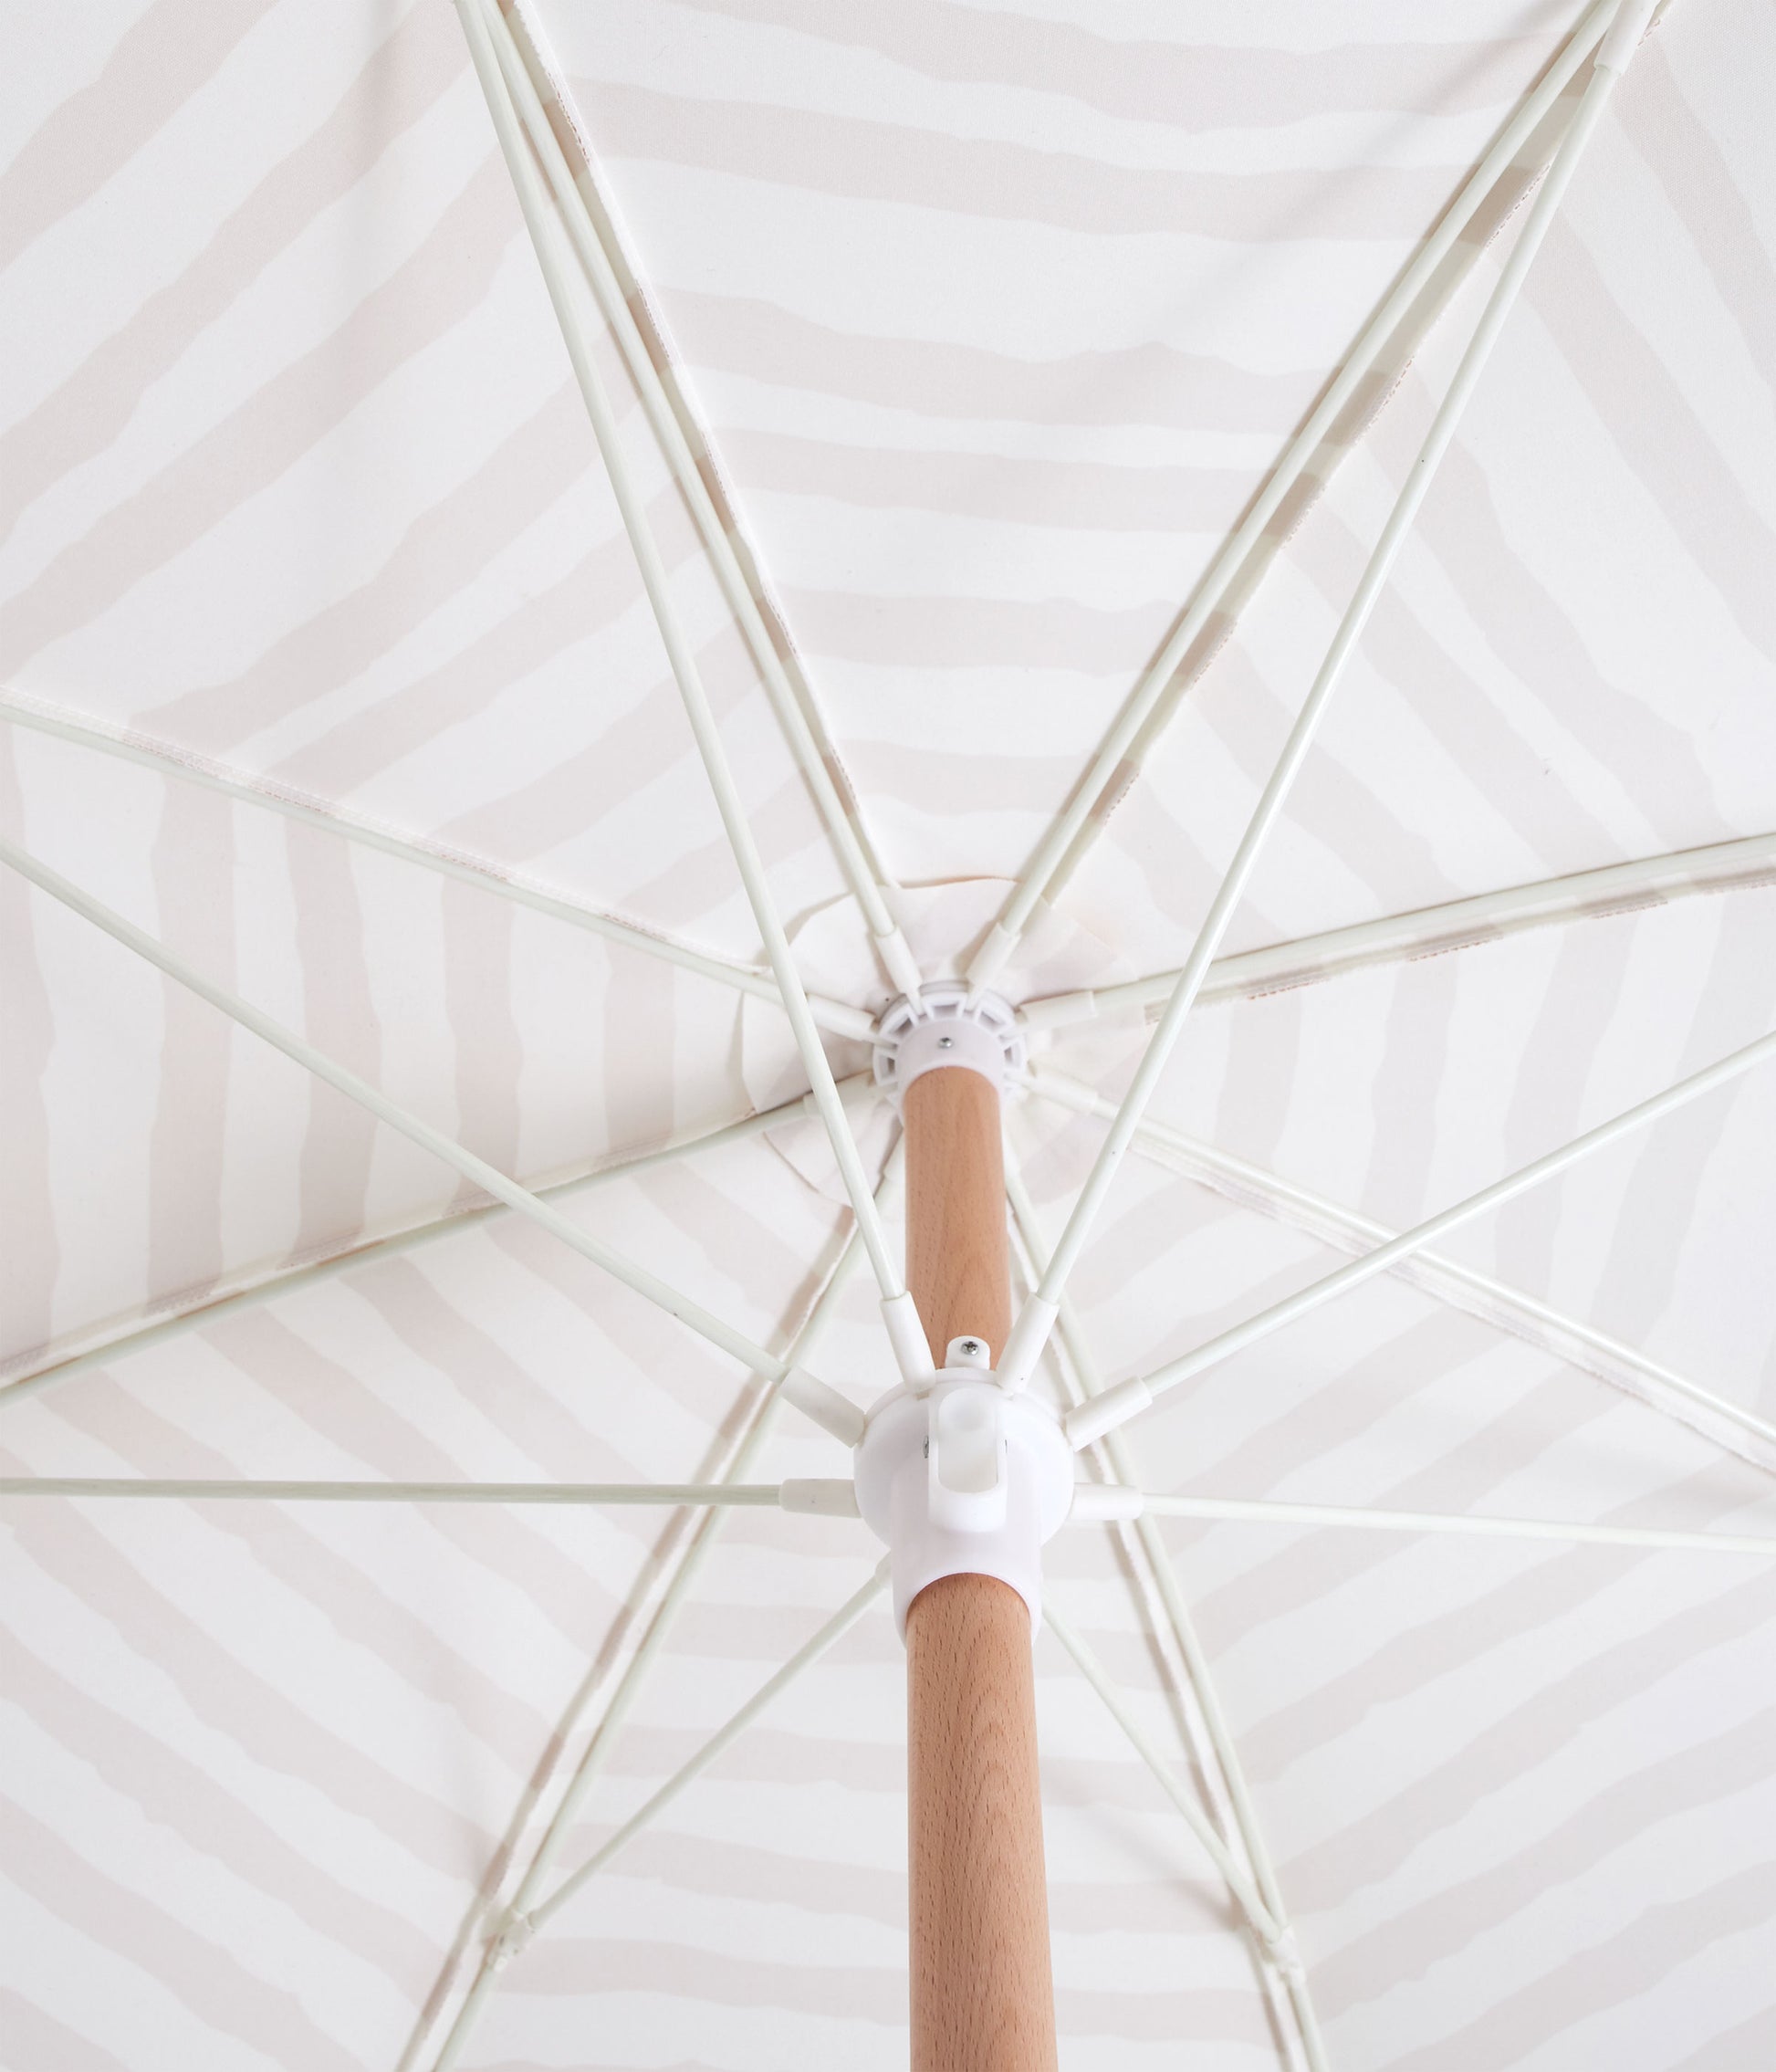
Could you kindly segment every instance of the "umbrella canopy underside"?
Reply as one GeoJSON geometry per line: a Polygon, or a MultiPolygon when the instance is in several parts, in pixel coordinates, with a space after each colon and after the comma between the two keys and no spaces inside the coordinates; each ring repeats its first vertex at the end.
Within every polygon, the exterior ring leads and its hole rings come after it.
{"type": "MultiPolygon", "coordinates": [[[[727,1129],[807,1090],[462,25],[442,0],[120,0],[15,12],[1,96],[0,835],[773,1355],[783,1355],[833,1274],[852,1219],[818,1124],[727,1129]]],[[[1002,908],[1125,701],[1382,303],[1578,22],[1575,0],[1256,11],[1042,0],[543,0],[508,14],[872,868],[925,975],[956,973],[1002,908]]],[[[1220,951],[1071,1285],[1074,1315],[1035,1380],[1050,1398],[1147,1374],[1405,1228],[1766,1033],[1776,1015],[1776,16],[1750,0],[1682,0],[1657,21],[1609,103],[1220,951]]],[[[1036,1643],[1060,2062],[1077,2071],[1737,2072],[1776,2059],[1776,1558],[1169,1516],[1068,1529],[1047,1559],[1053,1609],[1101,1660],[1176,1784],[1248,1841],[1206,1707],[1219,1709],[1301,1969],[1267,1954],[1226,1883],[1051,1628],[1036,1643]]],[[[0,2063],[429,2072],[509,1898],[588,1746],[598,1774],[548,1883],[585,1862],[869,1578],[881,1551],[859,1523],[740,1511],[0,1498],[0,2063]]],[[[837,1444],[768,1383],[12,872],[0,869],[0,1475],[469,1482],[743,1481],[844,1474],[837,1444]]],[[[1150,1492],[1776,1536],[1776,1069],[1755,1070],[1195,1376],[1123,1434],[1150,1492]]],[[[1583,63],[1491,184],[1239,571],[997,984],[1031,1015],[1031,1082],[1008,1110],[1013,1164],[1044,1247],[1057,1236],[1590,75],[1583,63]]],[[[902,1650],[880,1606],[840,1638],[493,1977],[459,2061],[466,2068],[865,2067],[905,2062],[902,1650]]],[[[800,970],[841,1078],[896,987],[614,333],[575,272],[576,308],[800,970]]],[[[810,1366],[859,1404],[896,1378],[861,1271],[837,1291],[810,1366]]],[[[858,1091],[851,1110],[872,1183],[889,1159],[893,1114],[858,1091]]]]}

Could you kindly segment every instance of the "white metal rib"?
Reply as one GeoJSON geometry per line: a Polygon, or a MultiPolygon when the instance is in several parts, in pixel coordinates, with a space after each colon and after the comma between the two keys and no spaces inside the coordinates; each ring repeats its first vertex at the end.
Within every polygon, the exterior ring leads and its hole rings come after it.
{"type": "MultiPolygon", "coordinates": [[[[662,1484],[207,1479],[35,1476],[0,1478],[0,1499],[111,1500],[426,1505],[447,1504],[592,1509],[629,1508],[774,1509],[779,1505],[781,1485],[730,1482],[662,1484]]],[[[1140,1492],[1146,1513],[1263,1523],[1347,1526],[1395,1531],[1776,1555],[1776,1538],[1656,1528],[1616,1527],[1581,1523],[1140,1492]]],[[[1269,1939],[1277,1930],[1266,1912],[1253,1921],[1269,1939]]],[[[1249,1890],[1240,1871],[1233,1881],[1243,1905],[1249,1890]]],[[[1226,1850],[1217,1837],[1211,1845],[1219,1862],[1226,1850]]]]}
{"type": "Polygon", "coordinates": [[[661,637],[786,1013],[884,1303],[901,1304],[906,1292],[874,1209],[871,1189],[841,1102],[690,646],[684,634],[644,506],[629,470],[616,423],[577,316],[558,246],[554,216],[505,85],[480,0],[454,0],[477,73],[661,637]]]}
{"type": "Polygon", "coordinates": [[[700,1508],[721,1507],[777,1508],[780,1485],[720,1482],[675,1484],[263,1480],[33,1476],[0,1478],[0,1499],[124,1500],[428,1505],[451,1504],[586,1508],[700,1508]]]}
{"type": "MultiPolygon", "coordinates": [[[[262,809],[519,905],[611,942],[778,1006],[781,998],[772,975],[712,955],[518,879],[499,874],[487,866],[390,831],[335,806],[324,808],[260,782],[249,781],[204,759],[176,754],[134,736],[120,734],[0,694],[0,718],[262,809]]],[[[836,1033],[867,1041],[874,1026],[867,1013],[834,1000],[809,996],[815,1019],[836,1033]]]]}
{"type": "MultiPolygon", "coordinates": [[[[611,1697],[593,1739],[512,1903],[522,1913],[554,1860],[590,1790],[607,1763],[618,1730],[633,1704],[707,1555],[713,1551],[721,1521],[711,1519],[706,1535],[698,1541],[660,1605],[650,1627],[611,1697]]],[[[839,1265],[794,1345],[791,1358],[799,1361],[810,1354],[832,1319],[861,1254],[854,1230],[839,1265]]],[[[774,1394],[765,1406],[748,1439],[736,1457],[733,1471],[737,1476],[751,1465],[772,1425],[779,1397],[774,1394]]],[[[898,1146],[882,1191],[885,1197],[898,1187],[902,1162],[898,1146]]]]}
{"type": "MultiPolygon", "coordinates": [[[[1191,1762],[1203,1786],[1206,1811],[1226,1849],[1243,1848],[1248,1867],[1252,1860],[1196,1687],[1183,1636],[1171,1617],[1146,1534],[1154,1530],[1138,1503],[1134,1512],[1103,1521],[1124,1566],[1136,1608],[1146,1626],[1191,1762]]],[[[1258,1960],[1256,1972],[1274,2024],[1285,2072],[1295,2072],[1311,2061],[1304,2034],[1294,2016],[1279,1958],[1294,1945],[1286,1923],[1278,1940],[1267,1942],[1248,1916],[1258,1960]]],[[[1070,1300],[1063,1297],[1056,1331],[1047,1348],[1065,1402],[1070,1407],[1102,1390],[1070,1300]]],[[[1017,1197],[1011,1194],[1012,1166],[1007,1163],[1008,1193],[1013,1208],[1012,1259],[1027,1290],[1035,1286],[1039,1274],[1027,1231],[1036,1228],[1033,1219],[1019,1220],[1017,1197]]],[[[1087,1486],[1140,1492],[1134,1483],[1118,1473],[1108,1454],[1125,1441],[1119,1431],[1084,1449],[1082,1458],[1100,1481],[1087,1486]]],[[[1081,1517],[1077,1499],[1070,1524],[1081,1517]]]]}
{"type": "Polygon", "coordinates": [[[1137,773],[1126,758],[1180,665],[1248,560],[1260,549],[1268,529],[1377,361],[1383,350],[1435,276],[1479,208],[1584,61],[1614,10],[1616,0],[1597,0],[1442,217],[1338,369],[1313,412],[1290,444],[1240,525],[1221,549],[1159,654],[1143,674],[1078,787],[1041,843],[967,974],[976,986],[990,985],[1016,946],[1063,864],[1072,868],[1072,851],[1107,796],[1118,795],[1137,773]]]}
{"type": "Polygon", "coordinates": [[[1405,1533],[1496,1538],[1769,1557],[1776,1556],[1776,1538],[1687,1530],[1635,1527],[1527,1518],[1420,1512],[1263,1500],[1242,1500],[1145,1493],[1142,1499],[1147,1514],[1290,1527],[1341,1527],[1405,1533]]]}
{"type": "Polygon", "coordinates": [[[507,1177],[391,1099],[247,1001],[205,978],[181,957],[12,843],[0,839],[1,862],[372,1114],[658,1306],[755,1372],[778,1381],[788,1370],[788,1363],[760,1347],[663,1280],[604,1244],[507,1177]]]}
{"type": "MultiPolygon", "coordinates": [[[[663,1592],[634,1651],[623,1669],[590,1740],[503,1916],[525,1917],[614,1747],[618,1731],[643,1688],[683,1606],[716,1545],[725,1520],[715,1509],[699,1524],[663,1592]]],[[[831,1321],[862,1257],[861,1243],[854,1225],[827,1282],[792,1340],[788,1357],[794,1364],[810,1357],[831,1321]]],[[[434,2072],[444,2072],[457,2061],[494,1986],[499,1967],[497,1939],[487,1948],[440,2052],[434,2072]]],[[[759,1405],[730,1460],[723,1480],[737,1479],[751,1467],[773,1426],[780,1398],[775,1388],[759,1405]]],[[[554,1735],[553,1747],[563,1750],[577,1732],[598,1686],[595,1677],[584,1680],[554,1735]]],[[[880,1205],[887,1208],[900,1184],[904,1167],[903,1144],[897,1141],[879,1189],[880,1205]]],[[[516,1842],[542,1795],[543,1783],[533,1779],[511,1826],[516,1842]]]]}
{"type": "MultiPolygon", "coordinates": [[[[271,1272],[248,1284],[197,1302],[145,1324],[132,1325],[28,1371],[0,1387],[0,1411],[82,1374],[114,1364],[252,1308],[461,1234],[512,1213],[506,1202],[496,1202],[433,1219],[412,1229],[357,1245],[289,1271],[271,1272]]],[[[546,1185],[529,1188],[538,1199],[549,1202],[575,1196],[700,1151],[719,1149],[813,1112],[810,1096],[804,1095],[715,1129],[546,1185]]],[[[872,1103],[879,1096],[872,1074],[863,1072],[840,1082],[841,1095],[850,1101],[872,1103]]]]}
{"type": "MultiPolygon", "coordinates": [[[[1197,1008],[1299,988],[1374,965],[1424,958],[1505,939],[1530,929],[1645,910],[1687,897],[1776,884],[1776,833],[1765,833],[1516,886],[1350,926],[1213,960],[1196,999],[1197,1008]]],[[[1170,996],[1181,974],[1174,969],[1094,989],[1047,996],[1023,1003],[1019,1016],[1029,1028],[1046,1030],[1143,1012],[1170,996]]]]}
{"type": "Polygon", "coordinates": [[[1632,1133],[1639,1131],[1776,1056],[1776,1032],[1771,1032],[1667,1088],[1486,1188],[1143,1377],[1119,1383],[1068,1419],[1069,1433],[1080,1446],[1146,1408],[1159,1394],[1280,1329],[1459,1227],[1632,1133]]]}
{"type": "Polygon", "coordinates": [[[1600,63],[1594,71],[1439,409],[1262,793],[1057,1246],[1038,1297],[1027,1302],[1013,1327],[1002,1364],[1008,1387],[1021,1387],[1051,1326],[1055,1302],[1073,1267],[1173,1049],[1261,850],[1281,810],[1431,483],[1618,76],[1600,63]]]}
{"type": "MultiPolygon", "coordinates": [[[[1776,1468],[1776,1426],[1615,1338],[1475,1269],[1426,1249],[1396,1260],[1387,1271],[1467,1314],[1473,1315],[1629,1392],[1639,1400],[1766,1468],[1776,1468]]],[[[1394,1229],[1150,1117],[1137,1131],[1136,1146],[1146,1157],[1224,1196],[1345,1251],[1361,1255],[1399,1235],[1394,1229]]],[[[1038,1067],[1027,1080],[1031,1092],[1075,1113],[1108,1118],[1115,1104],[1093,1089],[1050,1067],[1038,1067]]]]}
{"type": "MultiPolygon", "coordinates": [[[[615,224],[602,209],[596,223],[503,10],[495,5],[485,15],[507,86],[555,196],[557,208],[602,316],[613,335],[672,474],[682,491],[724,595],[733,610],[788,745],[805,780],[891,979],[900,991],[916,992],[921,977],[880,882],[831,775],[837,755],[814,734],[819,714],[805,707],[764,617],[727,525],[716,508],[674,403],[670,398],[601,235],[601,228],[615,238],[615,224]]],[[[696,433],[706,452],[711,449],[706,431],[698,424],[696,433]]],[[[535,48],[535,33],[527,21],[524,33],[535,48]]]]}
{"type": "Polygon", "coordinates": [[[1237,1862],[1199,1806],[1137,1721],[1082,1636],[1055,1606],[1051,1594],[1046,1594],[1043,1606],[1044,1623],[1054,1634],[1159,1783],[1214,1863],[1263,1945],[1274,1951],[1283,1932],[1281,1926],[1270,1914],[1242,1866],[1237,1862]]]}
{"type": "MultiPolygon", "coordinates": [[[[1282,1962],[1293,1944],[1293,1931],[1277,1874],[1207,1661],[1157,1523],[1144,1514],[1113,1524],[1139,1592],[1156,1598],[1160,1619],[1150,1617],[1196,1764],[1216,1804],[1217,1815],[1238,1839],[1267,1910],[1280,1928],[1277,1943],[1263,1945],[1259,1973],[1286,2058],[1292,2067],[1297,2059],[1287,2040],[1291,2027],[1310,2072],[1330,2072],[1330,2064],[1304,1967],[1282,1962]],[[1163,1636],[1168,1631],[1177,1654],[1175,1669],[1163,1636]]],[[[1058,1314],[1057,1366],[1070,1406],[1103,1393],[1101,1373],[1070,1300],[1063,1293],[1058,1314]]],[[[1005,1174],[1015,1237],[1033,1286],[1047,1258],[1047,1239],[1022,1177],[1020,1163],[1008,1137],[1005,1148],[1005,1174]]],[[[1094,1444],[1107,1480],[1131,1490],[1141,1486],[1124,1432],[1112,1429],[1094,1444]]]]}
{"type": "Polygon", "coordinates": [[[814,1666],[883,1594],[889,1579],[885,1560],[868,1582],[714,1734],[695,1755],[541,1903],[520,1920],[530,1932],[543,1926],[594,1876],[726,1751],[732,1742],[807,1670],[814,1666]]]}

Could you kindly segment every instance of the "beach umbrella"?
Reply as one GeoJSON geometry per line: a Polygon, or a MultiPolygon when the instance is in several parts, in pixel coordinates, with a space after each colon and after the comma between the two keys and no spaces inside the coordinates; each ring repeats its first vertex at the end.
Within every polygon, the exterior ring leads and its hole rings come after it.
{"type": "Polygon", "coordinates": [[[966,2072],[1165,2067],[1746,2072],[1776,2050],[1776,146],[1766,115],[1776,18],[1749,0],[1292,8],[830,0],[113,0],[9,13],[0,304],[0,2059],[9,2069],[893,2067],[966,2072]]]}

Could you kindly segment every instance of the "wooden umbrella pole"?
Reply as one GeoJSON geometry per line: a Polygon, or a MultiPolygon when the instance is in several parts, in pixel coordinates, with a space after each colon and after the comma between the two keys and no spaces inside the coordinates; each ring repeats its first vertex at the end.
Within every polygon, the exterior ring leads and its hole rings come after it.
{"type": "MultiPolygon", "coordinates": [[[[959,1574],[930,1583],[914,1598],[907,1614],[912,2072],[1054,2072],[1056,2055],[1029,1610],[1019,1593],[993,1576],[959,1574]]],[[[908,1281],[938,1367],[953,1337],[980,1336],[998,1355],[1011,1325],[998,1090],[978,1072],[962,1066],[925,1071],[904,1090],[908,1281]]]]}

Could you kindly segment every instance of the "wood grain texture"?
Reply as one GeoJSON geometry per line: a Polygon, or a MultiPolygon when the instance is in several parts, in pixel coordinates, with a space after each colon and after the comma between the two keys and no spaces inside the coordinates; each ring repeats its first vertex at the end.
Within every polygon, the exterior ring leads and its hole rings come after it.
{"type": "MultiPolygon", "coordinates": [[[[912,2072],[1054,2072],[1056,2055],[1029,1613],[1021,1596],[994,1577],[958,1574],[928,1585],[911,1605],[907,1617],[912,2072]]],[[[973,1333],[999,1353],[1010,1326],[1010,1296],[998,1091],[967,1068],[939,1068],[915,1079],[904,1096],[907,1168],[907,1273],[935,1364],[953,1337],[973,1333]]]]}
{"type": "Polygon", "coordinates": [[[1029,1612],[1019,1594],[993,1577],[959,1574],[931,1584],[912,1602],[907,1617],[912,2072],[1055,2072],[1056,2052],[1029,1612]]]}
{"type": "Polygon", "coordinates": [[[1003,1349],[1010,1325],[1009,1269],[998,1092],[983,1075],[964,1067],[926,1071],[906,1089],[903,1103],[906,1149],[907,1275],[935,1365],[941,1366],[949,1340],[969,1333],[984,1338],[996,1355],[1003,1349]]]}

